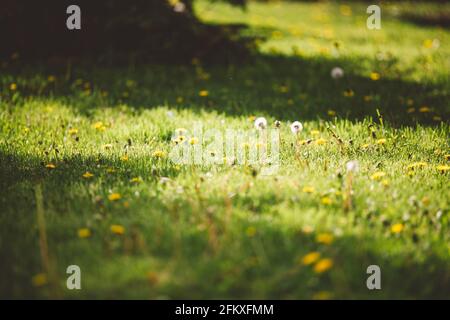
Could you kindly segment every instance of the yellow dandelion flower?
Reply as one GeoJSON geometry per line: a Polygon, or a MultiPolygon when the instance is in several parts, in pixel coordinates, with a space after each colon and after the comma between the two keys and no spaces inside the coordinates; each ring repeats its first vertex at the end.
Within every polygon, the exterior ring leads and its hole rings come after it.
{"type": "Polygon", "coordinates": [[[385,179],[384,178],[381,182],[382,185],[386,187],[389,186],[389,180],[385,179]]]}
{"type": "Polygon", "coordinates": [[[68,133],[71,135],[76,135],[78,133],[78,129],[76,128],[72,128],[68,130],[68,133]]]}
{"type": "Polygon", "coordinates": [[[198,143],[198,138],[194,137],[193,137],[189,140],[189,144],[194,145],[198,143]]]}
{"type": "Polygon", "coordinates": [[[320,138],[316,140],[315,143],[317,145],[323,145],[327,143],[327,140],[322,138],[320,138]]]}
{"type": "Polygon", "coordinates": [[[331,205],[332,203],[332,199],[329,197],[325,196],[321,198],[321,203],[325,205],[331,205]]]}
{"type": "Polygon", "coordinates": [[[369,95],[367,95],[363,97],[363,99],[365,102],[369,102],[373,100],[373,97],[369,95]]]}
{"type": "Polygon", "coordinates": [[[38,287],[40,287],[46,285],[48,281],[47,276],[45,273],[39,273],[32,277],[32,282],[33,286],[38,287]]]}
{"type": "Polygon", "coordinates": [[[372,180],[379,180],[385,176],[386,174],[385,172],[379,171],[374,173],[370,176],[371,181],[372,180]]]}
{"type": "Polygon", "coordinates": [[[302,257],[301,262],[301,264],[305,265],[309,265],[315,263],[320,257],[320,253],[318,252],[311,252],[302,257]]]}
{"type": "Polygon", "coordinates": [[[315,293],[312,297],[313,300],[327,300],[332,299],[333,296],[332,293],[331,293],[327,291],[322,291],[315,293]]]}
{"type": "Polygon", "coordinates": [[[102,121],[97,121],[99,122],[94,123],[93,127],[97,130],[100,131],[104,131],[106,130],[106,126],[104,125],[102,121]]]}
{"type": "Polygon", "coordinates": [[[419,108],[419,112],[422,113],[427,113],[431,112],[431,108],[430,108],[427,106],[423,106],[419,108]]]}
{"type": "Polygon", "coordinates": [[[110,227],[110,231],[114,234],[119,235],[123,235],[125,232],[125,228],[121,225],[111,225],[110,227]]]}
{"type": "Polygon", "coordinates": [[[444,173],[450,170],[450,166],[448,165],[439,165],[435,168],[438,168],[436,169],[442,173],[444,173]]]}
{"type": "Polygon", "coordinates": [[[119,193],[113,193],[109,195],[108,198],[111,201],[116,201],[121,199],[121,194],[119,193]]]}
{"type": "Polygon", "coordinates": [[[18,86],[17,85],[16,83],[11,83],[9,87],[11,91],[16,91],[18,86]]]}
{"type": "Polygon", "coordinates": [[[121,157],[121,161],[126,162],[130,159],[129,158],[128,155],[124,155],[121,157]]]}
{"type": "Polygon", "coordinates": [[[328,245],[332,243],[334,239],[333,235],[329,233],[321,233],[316,236],[316,241],[319,243],[323,244],[328,245]]]}
{"type": "Polygon", "coordinates": [[[428,164],[426,162],[422,161],[420,162],[415,162],[407,166],[407,170],[413,170],[423,168],[427,166],[428,164]]]}
{"type": "Polygon", "coordinates": [[[361,147],[361,149],[365,149],[369,148],[370,144],[366,143],[367,144],[363,144],[361,147]]]}
{"type": "Polygon", "coordinates": [[[166,153],[164,151],[160,150],[157,150],[152,153],[152,157],[161,159],[166,157],[166,153]]]}
{"type": "Polygon", "coordinates": [[[199,92],[199,96],[202,97],[207,97],[209,94],[210,93],[206,90],[202,90],[199,92]]]}
{"type": "Polygon", "coordinates": [[[354,95],[354,91],[350,89],[346,90],[343,92],[344,97],[353,97],[354,95]]]}
{"type": "Polygon", "coordinates": [[[312,136],[316,136],[320,135],[320,131],[318,130],[311,130],[311,132],[310,132],[312,136]]]}
{"type": "Polygon", "coordinates": [[[135,183],[140,183],[142,182],[142,178],[140,177],[135,177],[131,179],[130,182],[135,183]]]}
{"type": "Polygon", "coordinates": [[[289,88],[286,86],[280,86],[279,90],[281,93],[285,93],[289,92],[289,88]]]}
{"type": "Polygon", "coordinates": [[[375,72],[372,72],[370,75],[370,79],[374,81],[378,81],[381,77],[379,73],[375,72]]]}
{"type": "Polygon", "coordinates": [[[302,192],[307,193],[313,193],[315,192],[315,188],[311,186],[304,186],[302,190],[302,192]]]}
{"type": "Polygon", "coordinates": [[[255,236],[257,231],[255,227],[254,226],[250,226],[246,229],[246,233],[248,237],[253,237],[255,236]]]}
{"type": "Polygon", "coordinates": [[[428,48],[426,49],[431,49],[433,46],[433,40],[431,39],[427,39],[423,41],[423,47],[428,48]]]}
{"type": "Polygon", "coordinates": [[[56,168],[56,165],[52,164],[54,163],[50,163],[45,166],[46,168],[51,170],[56,168]]]}
{"type": "Polygon", "coordinates": [[[412,107],[407,109],[407,113],[410,113],[408,114],[413,113],[414,113],[416,109],[412,107]]]}
{"type": "Polygon", "coordinates": [[[387,139],[383,138],[379,139],[376,141],[376,144],[381,145],[385,144],[387,141],[387,139]]]}
{"type": "Polygon", "coordinates": [[[90,229],[86,228],[81,228],[79,229],[78,230],[78,237],[81,238],[88,238],[91,236],[91,232],[90,229]]]}
{"type": "Polygon", "coordinates": [[[86,172],[81,176],[84,178],[88,179],[94,176],[95,175],[88,171],[86,172]]]}
{"type": "Polygon", "coordinates": [[[404,225],[401,223],[397,223],[391,226],[391,232],[397,234],[402,232],[404,228],[404,225]]]}
{"type": "Polygon", "coordinates": [[[430,198],[426,196],[424,196],[421,201],[424,206],[428,206],[430,203],[430,198]]]}
{"type": "Polygon", "coordinates": [[[318,273],[322,273],[330,269],[333,265],[333,261],[330,259],[329,258],[325,258],[318,261],[314,266],[314,272],[318,273]]]}

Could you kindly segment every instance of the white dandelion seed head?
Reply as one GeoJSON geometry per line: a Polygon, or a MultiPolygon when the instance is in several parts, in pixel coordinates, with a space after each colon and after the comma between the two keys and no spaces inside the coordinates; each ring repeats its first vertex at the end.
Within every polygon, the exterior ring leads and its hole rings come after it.
{"type": "Polygon", "coordinates": [[[303,125],[298,121],[294,121],[291,125],[291,129],[292,133],[296,134],[302,131],[303,129],[303,125]]]}
{"type": "Polygon", "coordinates": [[[262,130],[266,128],[267,126],[267,121],[264,117],[260,117],[256,119],[254,123],[256,128],[257,129],[262,130]]]}
{"type": "Polygon", "coordinates": [[[183,13],[185,11],[186,7],[186,5],[185,4],[181,2],[178,2],[174,5],[173,10],[178,13],[183,13]]]}
{"type": "Polygon", "coordinates": [[[331,77],[334,79],[339,79],[343,77],[344,76],[344,72],[342,68],[338,67],[334,67],[331,71],[331,77]]]}
{"type": "Polygon", "coordinates": [[[346,168],[347,172],[358,172],[359,170],[359,162],[357,160],[353,160],[346,163],[346,168]]]}

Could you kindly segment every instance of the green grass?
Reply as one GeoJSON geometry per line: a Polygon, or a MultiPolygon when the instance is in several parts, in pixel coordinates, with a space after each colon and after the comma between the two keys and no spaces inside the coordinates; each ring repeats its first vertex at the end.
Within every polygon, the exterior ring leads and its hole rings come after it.
{"type": "MultiPolygon", "coordinates": [[[[260,52],[251,62],[224,66],[205,65],[200,61],[188,66],[153,65],[112,69],[75,66],[69,71],[42,66],[23,67],[17,59],[1,70],[0,117],[0,297],[6,298],[265,298],[286,299],[335,298],[450,298],[450,219],[448,158],[450,147],[448,61],[450,32],[437,27],[415,25],[394,14],[405,6],[383,10],[382,30],[372,31],[365,29],[365,5],[353,4],[350,9],[331,3],[250,3],[247,12],[222,4],[196,3],[196,12],[206,23],[245,24],[241,37],[256,37],[260,52]],[[261,176],[259,166],[201,165],[180,165],[152,156],[157,149],[169,153],[172,147],[171,136],[176,128],[191,130],[198,121],[206,128],[253,128],[252,116],[266,116],[270,125],[281,119],[281,167],[274,176],[261,176]],[[334,263],[331,268],[319,274],[300,260],[308,253],[317,252],[334,263]],[[359,160],[360,169],[353,178],[352,210],[345,210],[347,179],[345,164],[350,160],[359,160]],[[67,265],[78,264],[82,271],[82,291],[70,291],[65,288],[67,265]],[[366,268],[373,263],[382,267],[382,291],[368,291],[366,268]],[[297,119],[305,125],[299,139],[313,141],[297,148],[288,124],[297,119]],[[345,78],[332,80],[329,71],[337,65],[344,69],[345,78]],[[111,224],[125,227],[122,236],[110,232],[111,224]],[[42,234],[46,234],[49,255],[43,258],[42,234]],[[330,127],[344,141],[341,147],[326,128],[330,127]],[[88,227],[91,237],[79,238],[78,230],[88,227]],[[331,244],[317,241],[323,233],[332,236],[331,244]],[[407,166],[422,161],[427,165],[411,171],[407,166]],[[386,173],[379,181],[370,178],[375,172],[386,173]],[[392,232],[392,226],[400,224],[404,227],[399,233],[392,232]],[[107,197],[116,192],[122,197],[114,202],[107,197]],[[427,45],[434,39],[440,39],[438,48],[427,45]],[[381,76],[376,82],[369,77],[374,71],[381,76]],[[45,231],[37,218],[44,215],[45,231]],[[342,93],[348,89],[355,94],[349,97],[342,93]],[[209,91],[206,97],[198,96],[201,90],[209,91]],[[322,145],[315,143],[320,137],[327,141],[322,145]],[[82,177],[88,171],[93,177],[82,177]]],[[[422,4],[417,10],[432,11],[443,10],[438,5],[422,4]]]]}

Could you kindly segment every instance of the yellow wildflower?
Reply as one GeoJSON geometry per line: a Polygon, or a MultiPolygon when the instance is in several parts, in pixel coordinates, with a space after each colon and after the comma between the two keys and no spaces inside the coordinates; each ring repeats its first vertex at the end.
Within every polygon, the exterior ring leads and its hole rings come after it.
{"type": "Polygon", "coordinates": [[[301,262],[304,265],[309,265],[315,263],[320,257],[320,253],[318,252],[311,252],[302,257],[301,262]]]}
{"type": "Polygon", "coordinates": [[[108,198],[111,201],[116,201],[120,199],[121,199],[121,194],[117,193],[113,193],[109,195],[108,198]]]}
{"type": "Polygon", "coordinates": [[[87,179],[88,179],[94,176],[94,174],[93,174],[88,171],[86,172],[81,176],[83,177],[87,179]]]}
{"type": "Polygon", "coordinates": [[[397,234],[403,231],[404,227],[405,226],[401,223],[397,223],[393,225],[392,224],[391,231],[391,232],[397,234]]]}
{"type": "Polygon", "coordinates": [[[329,116],[335,116],[336,115],[336,111],[332,110],[328,110],[327,113],[329,116]]]}
{"type": "Polygon", "coordinates": [[[386,175],[386,173],[381,171],[380,171],[373,173],[370,177],[371,180],[379,180],[386,175]]]}
{"type": "Polygon", "coordinates": [[[46,168],[52,170],[50,169],[55,169],[56,167],[57,166],[51,163],[50,163],[46,165],[46,168]]]}
{"type": "Polygon", "coordinates": [[[325,196],[321,198],[321,203],[325,205],[331,205],[332,203],[332,199],[329,197],[325,196]]]}
{"type": "Polygon", "coordinates": [[[32,277],[32,282],[33,286],[38,287],[40,287],[46,285],[48,281],[47,279],[47,275],[44,273],[39,273],[32,277]]]}
{"type": "Polygon", "coordinates": [[[124,155],[121,157],[121,161],[125,162],[129,160],[129,159],[128,155],[124,155]]]}
{"type": "Polygon", "coordinates": [[[102,121],[97,121],[99,122],[94,123],[93,127],[97,130],[100,131],[104,131],[106,130],[106,126],[104,125],[102,121]]]}
{"type": "Polygon", "coordinates": [[[311,132],[310,132],[312,136],[317,136],[321,133],[320,132],[319,130],[311,130],[311,132]]]}
{"type": "Polygon", "coordinates": [[[407,170],[413,170],[426,167],[427,165],[427,163],[423,161],[419,162],[415,162],[407,166],[407,170]]]}
{"type": "Polygon", "coordinates": [[[17,90],[17,84],[15,83],[11,83],[9,88],[10,88],[11,91],[13,91],[17,90]]]}
{"type": "Polygon", "coordinates": [[[316,240],[319,243],[323,244],[328,245],[332,243],[334,239],[333,235],[329,233],[321,233],[317,235],[316,240]]]}
{"type": "Polygon", "coordinates": [[[381,78],[380,74],[376,72],[372,72],[370,75],[370,79],[374,81],[376,81],[380,79],[381,78]]]}
{"type": "Polygon", "coordinates": [[[315,191],[314,187],[310,186],[304,186],[302,190],[305,193],[314,193],[315,191]]]}
{"type": "Polygon", "coordinates": [[[125,228],[123,226],[119,225],[111,225],[110,227],[110,231],[115,234],[118,235],[123,235],[125,232],[125,228]]]}
{"type": "Polygon", "coordinates": [[[142,178],[140,177],[135,177],[131,179],[130,182],[135,183],[140,183],[142,182],[142,178]]]}
{"type": "Polygon", "coordinates": [[[314,300],[328,300],[332,298],[333,297],[332,293],[331,293],[327,291],[322,291],[315,293],[312,298],[314,300]]]}
{"type": "Polygon", "coordinates": [[[194,145],[198,143],[198,138],[194,137],[193,137],[189,140],[189,144],[194,145]]]}
{"type": "Polygon", "coordinates": [[[431,112],[431,109],[427,106],[423,106],[419,108],[419,112],[423,113],[427,113],[431,112]]]}
{"type": "Polygon", "coordinates": [[[72,129],[69,129],[68,133],[71,135],[76,135],[78,133],[78,129],[74,128],[70,128],[72,129]]]}
{"type": "Polygon", "coordinates": [[[445,154],[444,156],[445,160],[450,161],[450,154],[445,154]]]}
{"type": "Polygon", "coordinates": [[[328,270],[333,266],[333,262],[331,259],[327,258],[323,259],[322,259],[317,262],[314,267],[314,271],[317,273],[322,273],[328,270]]]}
{"type": "Polygon", "coordinates": [[[386,143],[387,140],[383,138],[379,139],[375,142],[379,145],[382,145],[386,143]]]}
{"type": "Polygon", "coordinates": [[[448,165],[439,165],[435,168],[438,168],[436,169],[442,173],[444,173],[450,170],[450,166],[448,165]]]}
{"type": "Polygon", "coordinates": [[[78,237],[81,238],[88,238],[91,236],[91,232],[90,229],[86,228],[81,228],[79,229],[78,230],[78,237]]]}
{"type": "Polygon", "coordinates": [[[104,147],[103,148],[106,150],[110,150],[113,146],[112,144],[106,144],[102,146],[104,147]]]}
{"type": "Polygon", "coordinates": [[[317,139],[315,142],[317,145],[323,145],[327,143],[327,140],[322,138],[317,139]]]}
{"type": "Polygon", "coordinates": [[[162,159],[162,158],[166,157],[166,153],[165,152],[160,150],[157,150],[153,152],[152,155],[154,158],[158,158],[162,159]]]}
{"type": "Polygon", "coordinates": [[[199,96],[202,97],[207,97],[209,94],[210,93],[206,90],[202,90],[199,92],[199,96]]]}

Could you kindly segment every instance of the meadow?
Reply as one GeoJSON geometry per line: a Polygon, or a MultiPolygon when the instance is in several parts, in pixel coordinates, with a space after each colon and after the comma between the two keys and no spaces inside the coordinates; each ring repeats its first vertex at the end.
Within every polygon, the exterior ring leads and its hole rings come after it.
{"type": "MultiPolygon", "coordinates": [[[[196,13],[204,23],[239,27],[239,38],[250,39],[258,51],[249,60],[213,65],[196,58],[188,65],[171,64],[94,67],[81,63],[63,68],[52,68],[51,64],[24,64],[19,53],[0,63],[0,298],[211,299],[407,299],[450,298],[450,109],[449,102],[450,34],[448,28],[405,18],[413,9],[407,3],[382,6],[382,30],[366,29],[366,4],[323,2],[318,3],[250,2],[246,10],[219,3],[195,1],[196,13]],[[235,165],[229,161],[219,165],[176,165],[167,157],[174,145],[172,135],[181,127],[188,142],[196,143],[190,131],[198,121],[206,128],[251,130],[257,117],[265,117],[271,129],[280,120],[280,167],[274,175],[261,176],[259,166],[235,165]],[[78,264],[82,273],[82,290],[66,289],[66,267],[78,264]],[[378,265],[381,270],[381,290],[367,290],[367,266],[378,265]],[[359,169],[351,173],[352,186],[349,192],[348,161],[357,161],[359,169]],[[289,128],[293,121],[300,121],[304,128],[296,137],[289,128]],[[334,79],[329,73],[338,66],[344,75],[334,79]]],[[[425,3],[413,6],[415,15],[427,16],[450,6],[425,3]]]]}

